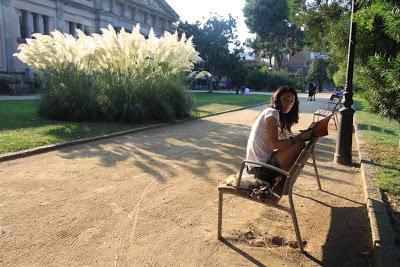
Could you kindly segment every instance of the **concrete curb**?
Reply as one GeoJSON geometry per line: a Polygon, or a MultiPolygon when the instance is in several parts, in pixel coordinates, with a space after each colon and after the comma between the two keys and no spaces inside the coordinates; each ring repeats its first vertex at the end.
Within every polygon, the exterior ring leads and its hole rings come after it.
{"type": "Polygon", "coordinates": [[[121,131],[103,135],[94,137],[79,139],[74,140],[70,141],[61,142],[49,145],[42,146],[30,149],[14,152],[4,154],[0,154],[0,163],[3,162],[30,156],[48,152],[56,150],[62,148],[77,145],[83,144],[100,140],[119,136],[138,132],[148,130],[159,128],[171,125],[200,119],[212,116],[220,115],[226,113],[242,110],[267,104],[267,102],[263,102],[265,103],[261,103],[233,109],[198,117],[179,120],[174,122],[168,123],[161,123],[129,130],[121,131]]]}
{"type": "Polygon", "coordinates": [[[400,253],[399,248],[395,245],[394,232],[393,227],[391,224],[388,212],[380,191],[375,184],[373,163],[369,159],[367,154],[363,149],[365,142],[362,137],[360,130],[355,117],[355,136],[359,153],[361,174],[362,175],[368,215],[370,222],[374,252],[374,265],[387,267],[400,266],[400,253]]]}

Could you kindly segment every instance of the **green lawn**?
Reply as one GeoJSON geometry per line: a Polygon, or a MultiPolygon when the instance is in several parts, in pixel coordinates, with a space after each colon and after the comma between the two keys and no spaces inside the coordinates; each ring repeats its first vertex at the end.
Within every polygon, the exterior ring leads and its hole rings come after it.
{"type": "Polygon", "coordinates": [[[259,103],[268,102],[270,101],[270,96],[262,95],[252,95],[248,96],[232,94],[208,93],[195,93],[195,102],[197,107],[196,111],[198,116],[202,116],[211,114],[227,110],[246,106],[259,103]]]}
{"type": "MultiPolygon", "coordinates": [[[[37,115],[37,110],[40,100],[20,100],[16,101],[0,101],[0,154],[69,140],[91,137],[145,126],[146,124],[113,123],[101,122],[90,123],[86,122],[79,123],[73,122],[65,122],[50,120],[37,115]]],[[[242,107],[247,105],[269,101],[270,96],[262,96],[258,95],[246,96],[230,94],[204,93],[195,93],[194,96],[197,107],[195,112],[196,116],[202,116],[234,108],[242,107]]]]}
{"type": "Polygon", "coordinates": [[[379,188],[397,196],[400,196],[400,165],[399,167],[400,157],[399,139],[400,137],[400,123],[395,121],[391,121],[379,115],[369,112],[367,108],[367,104],[365,100],[359,97],[355,98],[355,104],[357,120],[363,136],[367,144],[367,152],[370,159],[374,164],[378,166],[376,176],[376,181],[379,188]]]}

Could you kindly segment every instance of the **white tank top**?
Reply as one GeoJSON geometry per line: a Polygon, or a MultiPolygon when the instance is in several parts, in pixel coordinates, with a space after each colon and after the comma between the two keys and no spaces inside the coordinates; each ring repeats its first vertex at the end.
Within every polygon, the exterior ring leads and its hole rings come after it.
{"type": "Polygon", "coordinates": [[[264,163],[267,163],[271,157],[273,151],[270,147],[266,129],[266,119],[271,116],[277,119],[279,125],[279,111],[276,109],[268,107],[258,116],[255,122],[252,127],[249,137],[247,145],[246,156],[246,160],[256,161],[264,163]]]}

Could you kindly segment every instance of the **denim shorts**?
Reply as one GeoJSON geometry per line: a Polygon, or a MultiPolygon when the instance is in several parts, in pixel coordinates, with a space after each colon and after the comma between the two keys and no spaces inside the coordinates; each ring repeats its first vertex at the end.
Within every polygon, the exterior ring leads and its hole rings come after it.
{"type": "MultiPolygon", "coordinates": [[[[278,172],[265,167],[255,167],[254,173],[254,177],[261,180],[271,183],[273,183],[278,176],[282,176],[282,174],[278,172]]],[[[267,163],[268,164],[276,167],[281,168],[281,167],[278,160],[276,156],[276,154],[272,154],[271,158],[270,159],[267,163]]]]}

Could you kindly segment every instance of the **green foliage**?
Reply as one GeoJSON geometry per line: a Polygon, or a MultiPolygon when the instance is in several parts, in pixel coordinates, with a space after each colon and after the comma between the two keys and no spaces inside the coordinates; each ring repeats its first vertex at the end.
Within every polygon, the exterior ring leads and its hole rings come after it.
{"type": "Polygon", "coordinates": [[[98,94],[97,99],[101,113],[107,120],[114,121],[135,122],[158,121],[174,121],[175,119],[189,116],[190,112],[193,107],[193,103],[191,97],[187,91],[187,87],[182,76],[171,76],[166,79],[159,78],[147,79],[143,77],[115,77],[112,72],[103,75],[97,80],[98,94]]]}
{"type": "Polygon", "coordinates": [[[29,77],[25,78],[25,83],[31,86],[31,88],[37,91],[41,89],[43,85],[43,82],[39,75],[35,74],[32,78],[29,77]]]}
{"type": "Polygon", "coordinates": [[[398,53],[397,57],[392,59],[377,54],[369,59],[368,67],[363,68],[363,79],[361,79],[357,82],[365,89],[365,97],[369,102],[371,110],[384,116],[395,120],[400,121],[400,53],[398,53]]]}
{"type": "Polygon", "coordinates": [[[180,22],[178,26],[178,31],[180,34],[184,33],[188,36],[193,36],[193,42],[203,61],[196,64],[196,70],[206,70],[213,74],[213,75],[233,77],[238,71],[239,73],[242,64],[241,60],[244,52],[237,38],[236,21],[230,14],[227,19],[217,16],[210,17],[206,22],[202,24],[199,22],[194,23],[180,22]],[[230,46],[233,46],[233,50],[230,52],[230,46]]]}
{"type": "MultiPolygon", "coordinates": [[[[399,84],[398,65],[400,50],[400,9],[399,2],[394,0],[379,0],[373,1],[357,0],[358,10],[354,17],[356,25],[356,49],[355,53],[356,61],[353,84],[355,90],[364,90],[372,110],[394,119],[399,120],[400,114],[398,101],[400,88],[399,84]]],[[[326,52],[339,68],[333,76],[336,85],[345,85],[345,80],[349,31],[351,2],[342,0],[324,1],[314,0],[306,4],[300,1],[297,5],[298,16],[294,16],[296,24],[304,28],[307,41],[312,50],[326,52]]]]}
{"type": "Polygon", "coordinates": [[[261,90],[265,89],[267,85],[268,75],[260,70],[258,69],[250,69],[246,76],[245,82],[246,86],[256,90],[261,90]]]}
{"type": "Polygon", "coordinates": [[[346,81],[346,66],[345,62],[342,62],[339,66],[339,68],[335,73],[333,76],[333,79],[335,86],[344,86],[346,81]]]}
{"type": "Polygon", "coordinates": [[[122,29],[118,34],[110,24],[108,29],[102,29],[102,34],[86,35],[78,30],[78,38],[54,30],[50,35],[36,34],[24,44],[19,45],[19,52],[14,55],[38,72],[43,74],[45,79],[42,102],[39,109],[40,113],[52,119],[74,121],[88,121],[103,120],[136,122],[153,121],[171,121],[189,115],[193,105],[187,91],[185,76],[193,69],[194,64],[200,60],[198,53],[193,47],[191,39],[166,32],[162,37],[157,38],[151,30],[147,39],[140,33],[139,26],[134,27],[130,33],[122,29]]]}
{"type": "Polygon", "coordinates": [[[8,75],[0,75],[0,83],[8,83],[6,84],[10,83],[11,79],[12,78],[8,75]]]}
{"type": "Polygon", "coordinates": [[[40,114],[49,118],[53,119],[71,121],[93,121],[99,118],[98,107],[96,100],[97,91],[95,90],[94,83],[94,77],[86,74],[76,69],[76,67],[72,65],[68,65],[68,66],[58,71],[50,71],[44,72],[45,80],[42,92],[42,99],[39,110],[40,114]]]}
{"type": "Polygon", "coordinates": [[[316,59],[312,61],[310,65],[309,70],[307,77],[308,81],[315,82],[317,82],[320,87],[324,82],[329,80],[327,70],[328,63],[326,60],[322,59],[316,59]]]}
{"type": "Polygon", "coordinates": [[[365,90],[365,94],[372,110],[390,118],[400,121],[400,18],[400,7],[399,2],[380,0],[371,2],[360,1],[361,8],[357,13],[355,17],[360,29],[364,34],[365,38],[365,45],[364,51],[361,55],[363,64],[364,78],[359,80],[359,85],[365,90]]]}
{"type": "Polygon", "coordinates": [[[273,91],[279,86],[284,84],[290,86],[299,91],[302,91],[304,88],[304,81],[302,77],[294,75],[290,75],[287,71],[283,70],[275,70],[269,71],[265,68],[255,68],[248,71],[246,78],[245,83],[249,88],[257,90],[273,91]]]}
{"type": "Polygon", "coordinates": [[[256,33],[256,38],[249,44],[259,56],[264,57],[268,54],[272,55],[276,58],[278,70],[280,67],[283,55],[289,53],[300,51],[303,47],[303,32],[290,21],[289,16],[289,8],[287,0],[247,0],[243,12],[246,24],[252,33],[256,33]]]}
{"type": "Polygon", "coordinates": [[[368,102],[359,97],[355,97],[355,106],[357,117],[357,122],[367,144],[364,148],[367,149],[369,159],[377,166],[377,171],[375,174],[377,185],[382,189],[398,196],[400,196],[400,179],[397,178],[400,176],[400,170],[398,167],[398,163],[400,160],[400,147],[398,147],[399,141],[400,123],[389,119],[377,114],[371,114],[368,102]]]}

